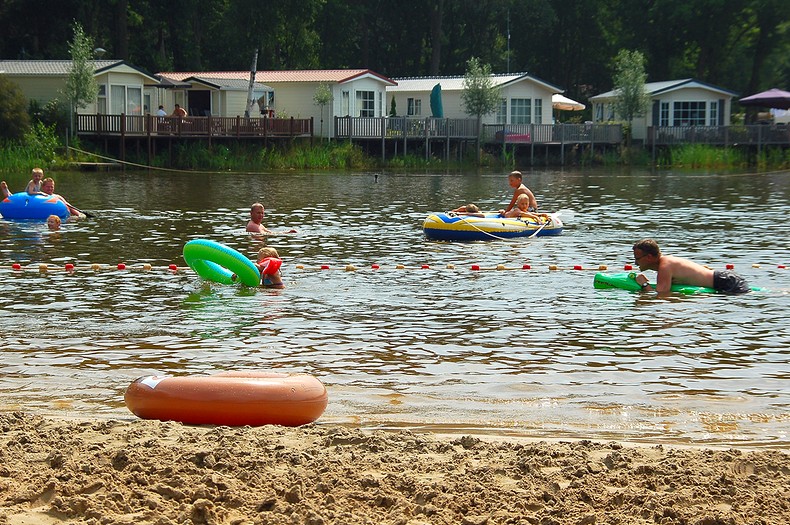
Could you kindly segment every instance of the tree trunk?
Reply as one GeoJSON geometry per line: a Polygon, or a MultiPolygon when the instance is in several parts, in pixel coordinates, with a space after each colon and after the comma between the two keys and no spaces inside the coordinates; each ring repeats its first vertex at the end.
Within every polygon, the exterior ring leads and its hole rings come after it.
{"type": "Polygon", "coordinates": [[[435,76],[439,75],[441,59],[442,39],[442,34],[443,0],[437,0],[431,9],[430,20],[431,44],[431,59],[429,75],[435,76]]]}
{"type": "Polygon", "coordinates": [[[128,0],[118,0],[115,7],[115,19],[114,44],[115,58],[119,58],[123,60],[128,60],[129,56],[129,44],[127,20],[127,14],[128,0]]]}

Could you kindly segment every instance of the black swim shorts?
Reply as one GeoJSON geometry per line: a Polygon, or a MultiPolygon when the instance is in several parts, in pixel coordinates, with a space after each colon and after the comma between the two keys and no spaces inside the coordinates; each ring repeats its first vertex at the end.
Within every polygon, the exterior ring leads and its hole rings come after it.
{"type": "Polygon", "coordinates": [[[719,270],[714,271],[713,282],[713,288],[721,293],[730,294],[741,294],[750,292],[750,288],[744,278],[733,272],[728,270],[719,270]]]}

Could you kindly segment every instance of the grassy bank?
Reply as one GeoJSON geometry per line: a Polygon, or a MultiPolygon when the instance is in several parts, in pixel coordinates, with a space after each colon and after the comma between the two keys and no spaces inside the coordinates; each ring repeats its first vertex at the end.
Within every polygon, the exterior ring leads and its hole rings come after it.
{"type": "MultiPolygon", "coordinates": [[[[189,142],[174,144],[172,149],[161,149],[150,163],[153,167],[201,171],[265,171],[289,169],[312,170],[430,169],[473,169],[477,166],[472,149],[460,160],[452,154],[449,163],[438,157],[425,158],[422,154],[399,155],[382,160],[380,154],[367,152],[358,145],[343,141],[313,143],[301,142],[265,146],[246,142],[214,144],[209,148],[205,143],[189,142]]],[[[737,169],[756,168],[760,170],[790,169],[790,148],[766,148],[759,152],[742,148],[724,148],[705,145],[688,144],[662,150],[655,162],[655,167],[681,169],[737,169]]],[[[68,155],[62,140],[55,135],[54,129],[37,123],[20,143],[8,143],[0,145],[0,173],[26,172],[37,166],[47,169],[66,169],[75,161],[107,160],[69,149],[68,155]]],[[[629,165],[637,167],[652,167],[653,161],[650,151],[640,148],[632,148],[629,152],[612,150],[602,154],[581,153],[571,164],[586,166],[602,165],[606,166],[629,165]]],[[[520,162],[513,156],[483,152],[481,166],[510,169],[520,162]]],[[[147,156],[133,148],[128,149],[125,161],[134,165],[145,166],[149,164],[147,156]]],[[[77,139],[72,145],[82,150],[92,150],[91,145],[81,145],[77,139]]],[[[118,155],[99,153],[94,149],[101,156],[114,158],[118,155]]]]}

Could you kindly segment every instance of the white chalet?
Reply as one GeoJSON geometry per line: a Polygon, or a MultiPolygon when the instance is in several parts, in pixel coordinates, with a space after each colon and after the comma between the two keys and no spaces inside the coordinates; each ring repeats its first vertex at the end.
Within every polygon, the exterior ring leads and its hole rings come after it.
{"type": "MultiPolygon", "coordinates": [[[[692,78],[685,79],[645,83],[644,90],[651,95],[652,104],[645,116],[635,118],[632,125],[632,137],[637,140],[646,140],[648,126],[674,127],[693,126],[724,126],[730,124],[732,98],[738,94],[724,88],[705,83],[692,78]]],[[[609,91],[590,98],[593,108],[593,122],[600,123],[623,120],[614,110],[614,101],[617,95],[617,91],[609,91]]]]}
{"type": "MultiPolygon", "coordinates": [[[[525,73],[492,74],[493,85],[500,89],[501,101],[497,111],[482,118],[482,124],[550,124],[552,120],[552,94],[564,92],[562,88],[525,73]]],[[[443,117],[456,119],[473,118],[464,111],[461,96],[463,89],[464,76],[442,77],[396,78],[397,85],[388,86],[386,90],[388,99],[387,104],[388,112],[394,97],[397,116],[420,117],[432,117],[430,106],[430,94],[436,84],[440,84],[443,113],[443,117]]]]}

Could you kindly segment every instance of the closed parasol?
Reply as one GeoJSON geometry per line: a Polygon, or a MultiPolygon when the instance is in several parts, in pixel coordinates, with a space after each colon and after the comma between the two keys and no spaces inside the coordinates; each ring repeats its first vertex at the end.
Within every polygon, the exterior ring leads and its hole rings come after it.
{"type": "Polygon", "coordinates": [[[438,82],[433,88],[430,95],[430,106],[433,117],[438,118],[444,118],[442,101],[441,94],[441,86],[438,82]]]}

